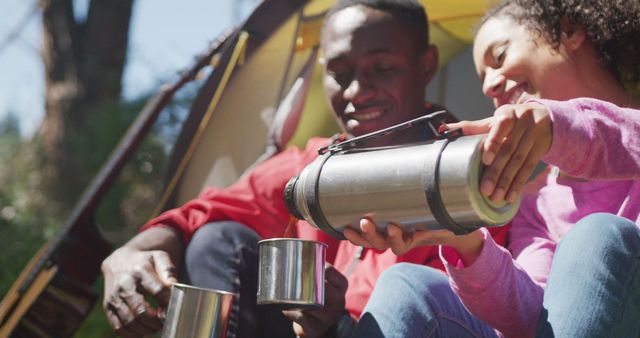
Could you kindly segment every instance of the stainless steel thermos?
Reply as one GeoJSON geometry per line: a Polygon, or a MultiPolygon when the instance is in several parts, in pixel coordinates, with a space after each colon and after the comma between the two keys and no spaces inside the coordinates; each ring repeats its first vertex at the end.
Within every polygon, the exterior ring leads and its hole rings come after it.
{"type": "Polygon", "coordinates": [[[362,149],[330,147],[300,173],[289,181],[285,190],[285,198],[288,209],[295,216],[338,238],[344,239],[342,232],[347,226],[359,231],[359,221],[364,217],[372,219],[382,232],[390,222],[399,225],[406,231],[433,229],[448,229],[457,234],[464,234],[481,227],[503,225],[512,219],[521,201],[496,203],[483,196],[479,191],[479,183],[483,169],[480,152],[483,135],[451,137],[428,142],[399,146],[362,149]]]}

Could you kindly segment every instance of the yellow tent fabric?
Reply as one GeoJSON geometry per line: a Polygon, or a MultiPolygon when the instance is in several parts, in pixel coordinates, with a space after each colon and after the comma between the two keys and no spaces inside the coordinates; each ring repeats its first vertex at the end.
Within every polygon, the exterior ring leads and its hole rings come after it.
{"type": "Polygon", "coordinates": [[[496,4],[496,1],[490,0],[422,0],[429,16],[430,23],[439,26],[453,37],[467,43],[472,42],[472,28],[487,10],[496,4]]]}
{"type": "MultiPolygon", "coordinates": [[[[444,60],[448,60],[448,56],[454,55],[461,48],[472,41],[474,27],[487,10],[496,4],[498,0],[420,0],[425,7],[428,14],[432,34],[431,38],[432,42],[439,46],[441,52],[445,55],[444,60]]],[[[304,16],[309,17],[317,17],[322,16],[335,1],[333,0],[312,0],[304,7],[304,16]]]]}
{"type": "MultiPolygon", "coordinates": [[[[270,124],[272,120],[271,113],[286,94],[312,51],[318,44],[320,31],[324,14],[335,0],[308,0],[300,10],[291,11],[290,17],[278,25],[277,29],[266,36],[255,29],[248,29],[247,47],[249,51],[241,63],[233,67],[233,73],[228,82],[222,89],[221,101],[214,106],[209,122],[198,127],[203,130],[202,137],[191,141],[192,153],[187,157],[176,153],[176,160],[187,162],[182,171],[175,174],[181,178],[179,184],[168,192],[174,194],[174,203],[180,204],[192,198],[205,186],[225,186],[236,180],[264,151],[270,124]],[[254,48],[251,43],[260,39],[266,39],[254,48]]],[[[441,64],[445,64],[471,42],[474,26],[492,4],[493,0],[422,0],[429,15],[431,42],[439,47],[441,64]]],[[[303,146],[310,136],[327,136],[337,132],[337,127],[323,94],[321,82],[321,67],[317,64],[299,124],[289,145],[303,146]]],[[[261,13],[256,12],[248,19],[249,23],[263,22],[272,9],[276,10],[286,0],[274,1],[263,0],[261,13]]],[[[303,0],[287,0],[293,2],[303,0]]]]}

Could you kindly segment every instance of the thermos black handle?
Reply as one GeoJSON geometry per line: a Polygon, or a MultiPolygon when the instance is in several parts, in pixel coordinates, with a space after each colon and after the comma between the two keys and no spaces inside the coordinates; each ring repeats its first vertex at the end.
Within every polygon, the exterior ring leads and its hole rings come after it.
{"type": "MultiPolygon", "coordinates": [[[[327,152],[331,152],[333,153],[349,149],[356,148],[358,144],[376,138],[384,136],[421,125],[425,125],[429,127],[436,139],[443,139],[448,138],[452,134],[447,131],[443,133],[439,132],[439,128],[442,124],[442,119],[436,119],[442,115],[448,114],[446,110],[442,110],[426,115],[386,128],[341,142],[318,149],[319,154],[323,154],[327,152]],[[439,121],[438,126],[434,125],[434,121],[439,121]]],[[[460,133],[456,138],[462,134],[460,133]]]]}

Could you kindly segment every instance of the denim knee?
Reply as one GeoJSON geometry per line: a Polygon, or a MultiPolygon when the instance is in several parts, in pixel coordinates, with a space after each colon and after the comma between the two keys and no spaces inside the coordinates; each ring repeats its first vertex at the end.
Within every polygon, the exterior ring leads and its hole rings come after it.
{"type": "Polygon", "coordinates": [[[611,214],[597,213],[588,216],[577,222],[561,241],[555,254],[551,270],[545,291],[543,307],[537,329],[537,337],[553,336],[558,337],[638,337],[639,292],[638,274],[640,259],[640,232],[636,224],[626,219],[611,214]]]}
{"type": "Polygon", "coordinates": [[[206,224],[196,231],[187,247],[184,260],[187,267],[201,265],[203,260],[209,257],[228,256],[233,254],[238,251],[231,248],[246,248],[257,253],[258,247],[257,243],[261,238],[257,233],[243,224],[231,221],[221,221],[206,224]]]}
{"type": "Polygon", "coordinates": [[[419,284],[421,289],[429,289],[430,284],[439,284],[446,283],[448,286],[448,279],[442,271],[436,269],[410,263],[398,263],[393,265],[384,271],[379,278],[376,285],[399,285],[396,283],[405,283],[411,285],[419,284]]]}
{"type": "Polygon", "coordinates": [[[568,246],[564,243],[579,243],[576,249],[581,250],[582,254],[588,254],[589,250],[584,250],[585,247],[593,248],[623,245],[632,252],[637,252],[640,245],[640,239],[638,235],[638,228],[635,223],[627,219],[612,214],[602,213],[595,213],[585,217],[576,223],[572,228],[565,236],[561,242],[559,247],[568,246]]]}
{"type": "Polygon", "coordinates": [[[258,253],[257,243],[260,238],[253,230],[239,223],[226,221],[209,223],[197,230],[187,248],[181,271],[181,279],[196,286],[237,293],[245,292],[244,288],[250,288],[245,291],[256,296],[254,290],[257,285],[258,253]]]}
{"type": "Polygon", "coordinates": [[[432,269],[414,264],[406,263],[398,263],[386,269],[378,279],[371,297],[364,310],[356,331],[355,337],[377,338],[386,337],[425,337],[435,324],[434,320],[435,316],[429,296],[431,289],[425,285],[430,283],[432,269]],[[414,325],[405,325],[408,323],[417,323],[414,325]]]}
{"type": "Polygon", "coordinates": [[[430,267],[407,263],[398,263],[385,270],[378,280],[370,300],[364,310],[353,337],[379,338],[416,337],[496,337],[493,329],[483,322],[471,315],[451,288],[448,279],[443,272],[430,267]]]}
{"type": "Polygon", "coordinates": [[[445,303],[450,303],[450,299],[458,300],[457,295],[455,295],[451,289],[448,278],[442,271],[430,267],[408,263],[398,263],[387,269],[381,276],[376,285],[376,288],[391,290],[396,296],[398,300],[403,298],[411,302],[413,306],[429,313],[428,317],[433,317],[445,303]]]}

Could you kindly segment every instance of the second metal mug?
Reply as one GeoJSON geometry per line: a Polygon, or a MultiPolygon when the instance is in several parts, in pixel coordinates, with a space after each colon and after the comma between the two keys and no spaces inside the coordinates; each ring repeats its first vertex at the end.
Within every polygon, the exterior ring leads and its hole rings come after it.
{"type": "Polygon", "coordinates": [[[324,305],[324,268],[326,244],[316,241],[288,238],[279,238],[259,241],[259,267],[257,303],[261,305],[272,304],[284,309],[308,309],[319,308],[324,305]]]}
{"type": "Polygon", "coordinates": [[[170,300],[162,333],[162,338],[181,338],[185,337],[196,338],[227,338],[227,326],[234,297],[234,293],[207,289],[176,283],[172,287],[170,300]]]}

